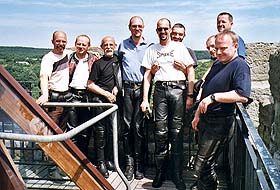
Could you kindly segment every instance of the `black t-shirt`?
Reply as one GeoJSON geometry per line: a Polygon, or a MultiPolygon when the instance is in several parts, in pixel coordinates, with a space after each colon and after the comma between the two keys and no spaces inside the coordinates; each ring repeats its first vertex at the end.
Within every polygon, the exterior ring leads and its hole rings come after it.
{"type": "MultiPolygon", "coordinates": [[[[239,57],[237,57],[230,62],[226,64],[221,63],[220,61],[216,61],[213,65],[209,73],[206,78],[204,83],[202,87],[203,89],[201,97],[201,100],[211,94],[221,92],[226,92],[234,90],[240,95],[246,97],[250,98],[251,86],[251,82],[250,69],[248,65],[245,60],[239,57]]],[[[207,113],[219,114],[224,115],[230,115],[234,113],[235,109],[235,103],[220,103],[216,102],[209,105],[207,111],[207,113]]]]}
{"type": "Polygon", "coordinates": [[[115,82],[113,66],[113,63],[117,61],[117,56],[116,58],[115,54],[113,58],[106,57],[104,56],[98,60],[94,62],[88,79],[92,81],[101,88],[107,91],[111,92],[114,87],[116,83],[115,82]]]}

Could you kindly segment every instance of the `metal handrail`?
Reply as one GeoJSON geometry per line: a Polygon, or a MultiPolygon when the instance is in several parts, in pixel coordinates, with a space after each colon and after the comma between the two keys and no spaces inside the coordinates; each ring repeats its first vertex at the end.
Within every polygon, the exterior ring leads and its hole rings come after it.
{"type": "Polygon", "coordinates": [[[54,142],[63,141],[67,139],[71,138],[100,120],[111,114],[113,115],[113,142],[114,160],[117,172],[118,173],[125,184],[128,190],[132,190],[131,189],[130,185],[127,179],[122,172],[119,166],[118,157],[118,138],[117,119],[117,115],[116,111],[118,110],[118,106],[116,104],[106,103],[84,103],[76,102],[72,103],[60,102],[49,102],[44,104],[45,107],[63,106],[64,107],[110,107],[109,109],[96,116],[84,123],[74,128],[67,132],[60,134],[42,136],[44,135],[21,134],[9,133],[0,132],[0,139],[18,140],[22,141],[45,142],[54,142]]]}
{"type": "MultiPolygon", "coordinates": [[[[252,121],[249,115],[246,110],[241,103],[237,103],[240,120],[239,126],[241,131],[241,138],[243,138],[247,152],[248,158],[250,156],[252,168],[253,166],[256,173],[255,174],[259,181],[260,189],[267,189],[269,183],[275,189],[280,189],[280,172],[267,148],[262,139],[259,135],[257,130],[254,126],[252,121]]],[[[237,144],[240,148],[239,155],[242,151],[242,144],[237,144]]],[[[246,179],[246,175],[242,180],[249,180],[251,179],[246,179]]],[[[240,156],[246,159],[246,155],[240,156]]],[[[246,162],[246,160],[240,160],[240,162],[246,162]]],[[[237,168],[238,171],[241,168],[237,168]]]]}

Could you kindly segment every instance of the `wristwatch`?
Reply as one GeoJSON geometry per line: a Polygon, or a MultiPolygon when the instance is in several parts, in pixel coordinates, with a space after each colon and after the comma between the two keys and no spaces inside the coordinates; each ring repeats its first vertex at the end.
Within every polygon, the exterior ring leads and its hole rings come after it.
{"type": "Polygon", "coordinates": [[[216,95],[212,94],[211,93],[210,98],[213,102],[217,102],[215,98],[215,96],[216,95]]]}

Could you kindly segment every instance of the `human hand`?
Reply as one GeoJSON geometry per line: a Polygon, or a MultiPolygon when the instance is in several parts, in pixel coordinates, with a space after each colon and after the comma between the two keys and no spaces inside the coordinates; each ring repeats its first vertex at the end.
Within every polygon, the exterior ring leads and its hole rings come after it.
{"type": "Polygon", "coordinates": [[[149,102],[147,101],[145,101],[143,100],[140,106],[140,107],[143,113],[144,112],[145,112],[149,106],[149,102]]]}
{"type": "Polygon", "coordinates": [[[154,62],[151,67],[151,71],[149,71],[153,74],[155,74],[160,68],[160,66],[158,62],[154,62]]]}
{"type": "Polygon", "coordinates": [[[210,97],[211,96],[208,96],[206,97],[200,102],[198,107],[201,113],[206,113],[207,111],[208,105],[212,103],[212,101],[210,97]]]}
{"type": "Polygon", "coordinates": [[[116,96],[117,96],[118,92],[118,90],[116,86],[115,86],[112,91],[112,94],[116,96]]]}
{"type": "Polygon", "coordinates": [[[192,128],[196,131],[198,131],[198,128],[199,118],[200,120],[199,116],[195,116],[194,119],[193,118],[191,125],[192,123],[192,128]]]}
{"type": "Polygon", "coordinates": [[[47,102],[48,102],[48,95],[46,95],[42,94],[36,101],[37,104],[42,105],[47,102]]]}
{"type": "Polygon", "coordinates": [[[105,96],[110,103],[112,103],[116,102],[116,96],[113,94],[107,91],[106,92],[105,96]]]}
{"type": "Polygon", "coordinates": [[[181,61],[177,60],[174,60],[174,68],[176,68],[176,69],[181,71],[185,73],[186,69],[186,68],[185,64],[181,61]]]}

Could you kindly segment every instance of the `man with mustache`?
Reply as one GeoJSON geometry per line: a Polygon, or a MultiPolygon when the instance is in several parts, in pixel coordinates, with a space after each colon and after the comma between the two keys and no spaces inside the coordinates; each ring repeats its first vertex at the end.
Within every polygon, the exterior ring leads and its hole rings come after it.
{"type": "MultiPolygon", "coordinates": [[[[90,72],[87,87],[90,92],[90,101],[98,103],[116,103],[116,99],[117,95],[121,90],[121,85],[122,81],[120,72],[118,57],[114,53],[116,46],[114,38],[110,36],[107,36],[102,39],[101,43],[101,47],[104,51],[104,56],[99,59],[100,60],[95,61],[90,72]]],[[[113,163],[113,153],[112,120],[112,116],[110,115],[95,124],[94,129],[94,140],[96,152],[96,167],[105,178],[109,177],[108,169],[111,170],[115,170],[115,166],[113,163]]],[[[95,116],[106,111],[107,108],[101,107],[96,108],[92,109],[95,116]]]]}

